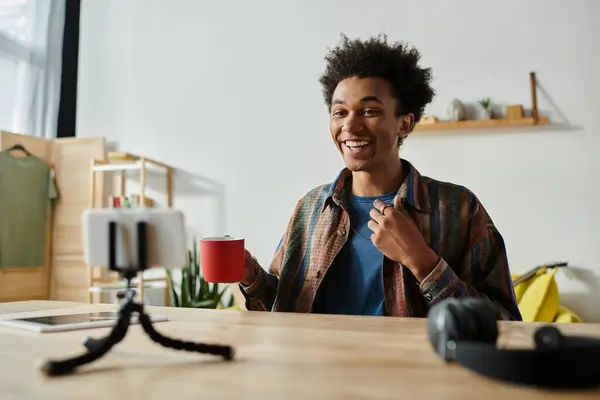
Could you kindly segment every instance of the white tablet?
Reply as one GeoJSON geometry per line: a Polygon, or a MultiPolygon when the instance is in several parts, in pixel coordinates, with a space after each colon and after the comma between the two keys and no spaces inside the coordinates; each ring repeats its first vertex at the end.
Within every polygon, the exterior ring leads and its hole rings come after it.
{"type": "MultiPolygon", "coordinates": [[[[115,325],[118,318],[118,312],[97,312],[93,313],[87,313],[24,318],[4,319],[0,319],[0,325],[22,329],[42,333],[89,329],[93,328],[112,327],[115,325]]],[[[161,315],[150,315],[151,320],[154,322],[168,321],[168,317],[161,315]]],[[[131,319],[132,324],[140,323],[136,314],[131,319]]]]}

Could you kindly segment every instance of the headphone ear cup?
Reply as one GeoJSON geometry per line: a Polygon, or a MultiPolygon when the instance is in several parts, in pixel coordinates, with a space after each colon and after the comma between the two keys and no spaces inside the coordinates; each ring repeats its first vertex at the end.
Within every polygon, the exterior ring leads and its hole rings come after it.
{"type": "Polygon", "coordinates": [[[498,329],[497,322],[498,318],[496,312],[491,307],[488,300],[479,298],[462,298],[462,306],[469,311],[468,313],[472,316],[477,325],[476,329],[478,333],[477,337],[474,340],[495,345],[498,337],[498,329]]]}
{"type": "Polygon", "coordinates": [[[556,351],[565,349],[567,344],[566,339],[558,329],[553,326],[543,326],[536,331],[534,337],[535,345],[537,350],[556,351]]]}
{"type": "Polygon", "coordinates": [[[428,330],[428,337],[431,345],[435,352],[445,360],[449,362],[452,356],[448,354],[448,350],[447,345],[449,341],[455,341],[460,338],[461,332],[458,316],[456,310],[457,303],[456,299],[448,299],[434,305],[429,309],[428,314],[427,326],[428,330]]]}
{"type": "Polygon", "coordinates": [[[463,298],[459,299],[451,298],[443,301],[431,307],[428,314],[428,335],[432,346],[443,358],[447,360],[452,357],[448,353],[447,345],[449,341],[459,342],[460,341],[495,343],[497,336],[497,327],[495,314],[485,299],[463,298]]]}
{"type": "Polygon", "coordinates": [[[463,341],[480,341],[481,333],[480,328],[480,324],[478,321],[478,316],[476,312],[467,305],[463,299],[457,299],[456,303],[448,305],[450,309],[452,309],[455,314],[458,321],[458,327],[459,333],[456,338],[456,340],[463,341]]]}

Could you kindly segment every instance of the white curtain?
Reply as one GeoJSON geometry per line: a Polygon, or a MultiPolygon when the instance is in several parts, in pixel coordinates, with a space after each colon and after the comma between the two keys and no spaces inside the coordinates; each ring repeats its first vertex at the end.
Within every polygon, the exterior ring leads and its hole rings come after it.
{"type": "Polygon", "coordinates": [[[60,93],[63,31],[64,32],[65,0],[0,0],[0,87],[7,90],[0,90],[0,128],[37,137],[52,138],[56,137],[60,93]]]}

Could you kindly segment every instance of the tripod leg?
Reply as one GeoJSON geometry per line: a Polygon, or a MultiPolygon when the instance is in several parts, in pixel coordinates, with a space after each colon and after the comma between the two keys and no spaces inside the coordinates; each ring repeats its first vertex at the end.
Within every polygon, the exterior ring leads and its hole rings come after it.
{"type": "MultiPolygon", "coordinates": [[[[115,344],[121,341],[125,336],[127,329],[122,331],[122,335],[111,339],[110,334],[104,337],[96,339],[96,338],[87,337],[83,343],[83,344],[88,351],[93,352],[101,348],[106,342],[111,340],[115,342],[115,344]]],[[[121,308],[119,311],[119,316],[124,313],[129,313],[129,315],[133,314],[134,310],[133,303],[133,298],[127,295],[127,292],[119,292],[116,296],[120,299],[127,298],[121,304],[121,308]]]]}
{"type": "Polygon", "coordinates": [[[182,341],[166,337],[156,331],[149,316],[142,310],[138,310],[141,324],[144,330],[154,342],[158,343],[165,347],[174,349],[222,356],[225,360],[232,360],[234,356],[234,349],[230,346],[214,345],[182,341]]]}
{"type": "Polygon", "coordinates": [[[51,376],[63,375],[72,373],[75,368],[92,362],[100,358],[105,354],[116,344],[124,338],[127,332],[130,323],[131,311],[127,310],[120,315],[116,325],[107,337],[100,339],[92,339],[91,345],[86,342],[87,352],[79,356],[58,361],[47,360],[42,366],[42,371],[51,376]]]}
{"type": "Polygon", "coordinates": [[[121,341],[125,336],[127,332],[127,329],[119,330],[120,334],[112,338],[110,334],[106,337],[98,338],[87,337],[83,344],[89,352],[95,352],[99,350],[108,343],[113,342],[111,346],[121,341]]]}

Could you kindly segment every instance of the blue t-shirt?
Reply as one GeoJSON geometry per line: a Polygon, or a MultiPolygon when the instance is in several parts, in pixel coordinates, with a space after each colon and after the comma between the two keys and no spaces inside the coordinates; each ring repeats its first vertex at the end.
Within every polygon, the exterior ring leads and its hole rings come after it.
{"type": "Polygon", "coordinates": [[[367,225],[370,219],[369,211],[373,208],[373,203],[377,198],[392,205],[396,192],[374,197],[361,197],[350,194],[346,207],[350,217],[351,228],[348,239],[326,274],[318,290],[313,307],[314,313],[365,315],[384,315],[384,301],[382,267],[383,254],[373,245],[370,239],[372,232],[367,225]]]}

